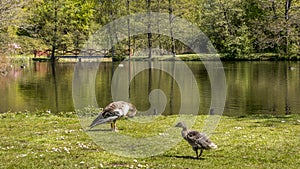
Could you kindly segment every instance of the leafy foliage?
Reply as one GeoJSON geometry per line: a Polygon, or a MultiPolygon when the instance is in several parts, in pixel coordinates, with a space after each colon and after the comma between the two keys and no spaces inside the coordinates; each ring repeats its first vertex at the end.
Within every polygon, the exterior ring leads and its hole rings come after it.
{"type": "MultiPolygon", "coordinates": [[[[149,9],[154,12],[160,12],[167,13],[171,11],[174,16],[183,18],[197,25],[210,39],[218,51],[223,54],[226,58],[233,59],[243,59],[254,53],[275,53],[288,59],[295,58],[299,58],[300,44],[300,2],[289,0],[282,1],[266,0],[173,0],[166,1],[158,0],[143,1],[117,0],[100,1],[88,0],[51,0],[47,1],[41,0],[24,0],[20,1],[1,1],[0,14],[0,46],[3,52],[8,48],[6,44],[13,43],[17,43],[21,45],[22,49],[22,53],[28,53],[34,49],[42,49],[49,48],[55,44],[59,50],[69,50],[81,48],[84,43],[90,35],[98,29],[116,19],[130,14],[147,12],[146,5],[150,4],[149,9]]],[[[136,51],[147,48],[147,35],[132,36],[130,42],[126,41],[119,42],[117,37],[116,51],[126,51],[129,45],[136,51]]],[[[158,47],[171,53],[172,43],[170,37],[152,34],[152,48],[158,47]]],[[[186,46],[175,39],[176,54],[191,52],[186,46]]],[[[124,55],[124,52],[116,52],[116,55],[124,55]]]]}

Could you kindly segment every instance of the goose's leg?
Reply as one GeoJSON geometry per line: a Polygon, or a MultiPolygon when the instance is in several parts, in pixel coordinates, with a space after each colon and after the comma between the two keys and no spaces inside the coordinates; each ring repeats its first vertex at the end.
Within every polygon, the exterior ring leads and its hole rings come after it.
{"type": "Polygon", "coordinates": [[[199,156],[200,157],[202,155],[203,149],[201,149],[199,156]]]}
{"type": "Polygon", "coordinates": [[[195,149],[196,154],[196,158],[198,158],[198,149],[195,149]]]}
{"type": "Polygon", "coordinates": [[[116,120],[114,120],[113,123],[114,127],[113,125],[113,131],[117,132],[116,120]]]}
{"type": "Polygon", "coordinates": [[[111,125],[111,130],[114,130],[114,127],[112,122],[111,125]]]}

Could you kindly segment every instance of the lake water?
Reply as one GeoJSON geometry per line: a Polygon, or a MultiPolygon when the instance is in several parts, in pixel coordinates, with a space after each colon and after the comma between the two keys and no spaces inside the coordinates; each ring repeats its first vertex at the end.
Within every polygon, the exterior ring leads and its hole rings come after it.
{"type": "MultiPolygon", "coordinates": [[[[135,61],[128,64],[120,65],[117,63],[104,62],[98,63],[56,63],[54,69],[50,63],[28,62],[25,68],[21,68],[19,64],[15,64],[7,74],[0,75],[0,112],[15,111],[20,111],[49,110],[53,112],[60,112],[73,111],[81,106],[87,106],[90,101],[92,106],[104,107],[113,100],[112,96],[117,99],[128,97],[136,106],[139,111],[149,110],[150,102],[155,102],[159,104],[164,103],[164,107],[157,108],[159,112],[165,115],[174,114],[178,113],[182,105],[187,106],[199,101],[199,114],[206,114],[210,111],[211,103],[211,86],[209,77],[205,67],[201,62],[185,62],[196,81],[197,88],[192,87],[189,89],[188,85],[194,83],[191,81],[186,81],[187,87],[182,88],[180,84],[172,77],[181,72],[182,68],[176,62],[166,61],[159,64],[160,66],[174,71],[170,73],[157,69],[145,70],[135,74],[132,74],[137,67],[135,61]],[[181,98],[184,94],[180,92],[191,92],[200,97],[198,101],[194,96],[181,98]],[[112,76],[118,71],[118,76],[112,76]],[[149,92],[151,97],[149,102],[149,92]]],[[[226,78],[227,89],[226,94],[226,102],[223,115],[272,114],[300,114],[300,69],[299,62],[223,62],[223,65],[226,78]],[[293,70],[288,68],[293,66],[293,70]]],[[[185,74],[182,74],[176,78],[184,78],[185,74]]],[[[147,62],[151,66],[152,62],[147,62]]]]}

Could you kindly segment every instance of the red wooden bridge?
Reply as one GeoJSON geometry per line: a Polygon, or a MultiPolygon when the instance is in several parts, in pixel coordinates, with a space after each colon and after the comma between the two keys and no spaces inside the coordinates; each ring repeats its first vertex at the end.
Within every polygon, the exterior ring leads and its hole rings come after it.
{"type": "MultiPolygon", "coordinates": [[[[70,59],[82,59],[101,58],[106,58],[111,57],[111,55],[112,51],[107,49],[97,50],[93,49],[89,49],[85,50],[73,49],[75,50],[65,50],[57,51],[55,52],[55,56],[58,60],[59,58],[70,59]]],[[[37,57],[40,57],[46,59],[50,58],[50,57],[52,53],[50,49],[46,49],[46,50],[33,50],[34,58],[33,60],[37,60],[35,61],[41,60],[37,57]]],[[[132,56],[133,54],[133,50],[131,49],[130,53],[129,50],[115,50],[115,53],[121,54],[124,56],[128,55],[132,56]]]]}
{"type": "MultiPolygon", "coordinates": [[[[75,50],[68,50],[56,51],[55,53],[55,57],[60,58],[96,58],[109,57],[108,54],[109,54],[109,50],[106,49],[100,50],[89,49],[85,50],[73,49],[75,50]]],[[[35,58],[43,56],[50,57],[51,55],[52,54],[50,49],[45,49],[47,50],[34,50],[33,53],[35,58]]]]}

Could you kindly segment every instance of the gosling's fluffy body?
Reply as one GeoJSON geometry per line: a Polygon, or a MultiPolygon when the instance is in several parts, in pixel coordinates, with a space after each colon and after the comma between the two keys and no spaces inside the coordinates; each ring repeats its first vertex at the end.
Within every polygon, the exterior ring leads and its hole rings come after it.
{"type": "Polygon", "coordinates": [[[201,133],[197,131],[193,130],[188,130],[186,125],[182,122],[180,122],[174,127],[181,127],[182,129],[181,134],[184,139],[191,145],[193,149],[196,153],[196,157],[198,158],[201,156],[204,149],[207,150],[213,149],[217,148],[217,145],[212,142],[204,133],[201,133]],[[200,149],[200,154],[198,154],[198,150],[200,149]]]}

